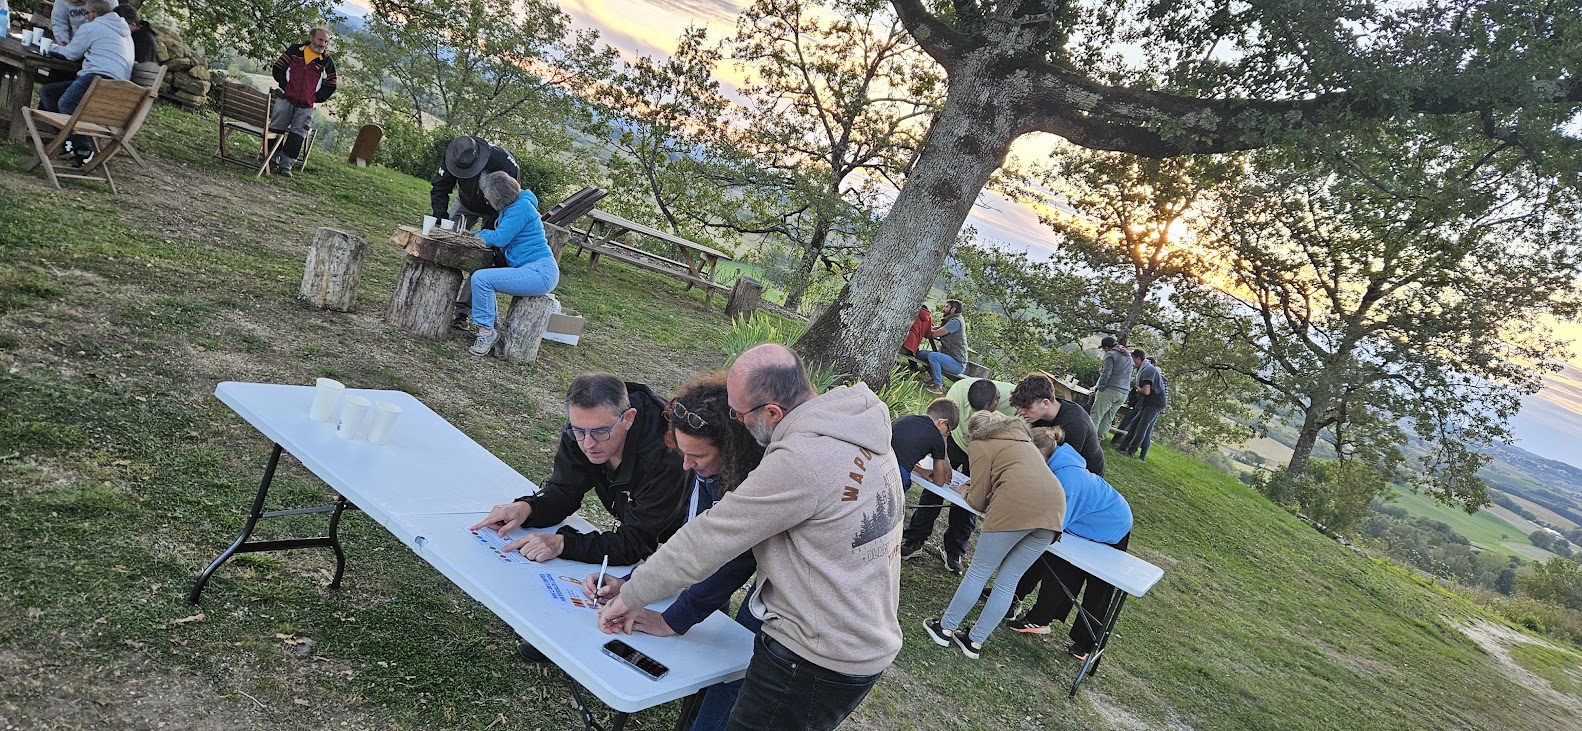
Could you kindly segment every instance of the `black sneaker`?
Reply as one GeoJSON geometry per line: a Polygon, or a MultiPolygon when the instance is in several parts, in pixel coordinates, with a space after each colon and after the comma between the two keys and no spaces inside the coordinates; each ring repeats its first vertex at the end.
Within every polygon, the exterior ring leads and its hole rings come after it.
{"type": "Polygon", "coordinates": [[[956,555],[951,554],[942,550],[941,553],[943,557],[945,567],[952,573],[956,574],[960,574],[964,571],[961,557],[956,555]]]}
{"type": "Polygon", "coordinates": [[[953,639],[955,643],[963,652],[968,657],[972,659],[978,659],[980,655],[982,648],[981,644],[970,641],[965,634],[959,633],[953,633],[953,639]]]}
{"type": "Polygon", "coordinates": [[[923,548],[922,544],[906,544],[904,542],[900,549],[900,555],[903,560],[910,558],[918,553],[923,548]]]}
{"type": "Polygon", "coordinates": [[[923,624],[931,639],[938,645],[944,647],[948,647],[956,635],[953,630],[944,629],[938,620],[932,618],[924,620],[923,624]]]}
{"type": "Polygon", "coordinates": [[[1024,599],[1014,599],[1009,607],[1005,616],[1006,621],[1014,619],[1021,614],[1024,608],[1024,599]]]}
{"type": "Polygon", "coordinates": [[[538,650],[526,640],[521,640],[517,646],[517,653],[520,658],[527,662],[534,663],[546,663],[551,661],[542,652],[538,650]]]}
{"type": "Polygon", "coordinates": [[[95,154],[94,150],[90,148],[81,151],[75,152],[72,158],[72,164],[79,168],[84,167],[91,163],[94,158],[95,154]]]}

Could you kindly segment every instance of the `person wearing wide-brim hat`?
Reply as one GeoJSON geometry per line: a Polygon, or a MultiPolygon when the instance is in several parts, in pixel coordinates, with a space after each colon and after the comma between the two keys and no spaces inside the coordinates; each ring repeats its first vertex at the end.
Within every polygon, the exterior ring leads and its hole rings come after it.
{"type": "Polygon", "coordinates": [[[442,164],[431,180],[431,202],[432,214],[436,219],[459,218],[463,227],[468,229],[480,224],[484,228],[494,228],[499,212],[484,195],[480,187],[480,181],[486,172],[504,172],[517,179],[521,176],[518,163],[510,152],[479,136],[459,136],[449,143],[444,154],[442,164]],[[458,195],[453,209],[450,198],[453,189],[458,195]]]}
{"type": "MultiPolygon", "coordinates": [[[[519,181],[520,173],[518,163],[510,152],[478,136],[458,136],[447,145],[440,168],[431,179],[431,199],[432,215],[437,219],[457,219],[462,229],[467,230],[481,224],[481,229],[492,229],[496,227],[500,212],[484,193],[481,184],[488,173],[502,172],[519,181]],[[454,207],[449,198],[453,189],[457,193],[454,207]]],[[[467,329],[472,307],[472,288],[464,281],[456,300],[452,324],[456,329],[467,329]]]]}

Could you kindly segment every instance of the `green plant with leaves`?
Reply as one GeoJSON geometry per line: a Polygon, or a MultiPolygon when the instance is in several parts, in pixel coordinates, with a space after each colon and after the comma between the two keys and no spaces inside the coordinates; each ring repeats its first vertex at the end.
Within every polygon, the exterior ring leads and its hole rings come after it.
{"type": "Polygon", "coordinates": [[[339,3],[329,0],[132,0],[128,4],[142,12],[157,10],[180,27],[183,41],[212,57],[228,52],[237,52],[246,57],[272,63],[288,43],[306,43],[308,31],[315,26],[328,25],[341,18],[335,12],[339,3]]]}

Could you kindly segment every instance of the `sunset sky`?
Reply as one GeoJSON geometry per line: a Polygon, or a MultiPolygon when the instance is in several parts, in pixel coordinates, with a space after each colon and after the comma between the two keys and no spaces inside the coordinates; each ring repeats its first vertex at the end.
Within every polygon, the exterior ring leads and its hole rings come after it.
{"type": "MultiPolygon", "coordinates": [[[[628,58],[641,55],[667,55],[674,47],[676,37],[690,24],[706,27],[712,40],[732,35],[738,15],[748,0],[561,0],[559,7],[573,18],[574,27],[598,29],[604,41],[628,58]]],[[[1582,415],[1582,325],[1563,322],[1557,331],[1573,344],[1573,355],[1562,371],[1546,378],[1544,391],[1524,400],[1524,409],[1513,421],[1518,446],[1539,455],[1582,467],[1582,415]]],[[[1031,209],[986,191],[967,224],[979,230],[979,240],[1027,251],[1038,259],[1048,256],[1051,237],[1031,209]]],[[[1031,136],[1013,148],[1012,158],[1035,159],[1051,146],[1050,139],[1031,136]]],[[[732,88],[741,82],[740,73],[727,63],[716,69],[716,77],[732,88]]]]}

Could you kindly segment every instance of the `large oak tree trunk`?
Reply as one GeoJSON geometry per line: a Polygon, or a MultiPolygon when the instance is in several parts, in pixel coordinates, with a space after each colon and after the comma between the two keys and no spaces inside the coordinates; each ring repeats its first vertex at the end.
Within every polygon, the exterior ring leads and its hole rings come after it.
{"type": "Polygon", "coordinates": [[[1026,130],[1017,99],[1025,99],[1026,90],[1011,82],[991,78],[995,75],[966,62],[952,80],[947,100],[925,139],[921,153],[861,265],[834,304],[808,328],[795,347],[808,360],[832,365],[834,369],[878,387],[889,378],[898,348],[941,269],[980,190],[1003,161],[1012,141],[1026,130]]]}

